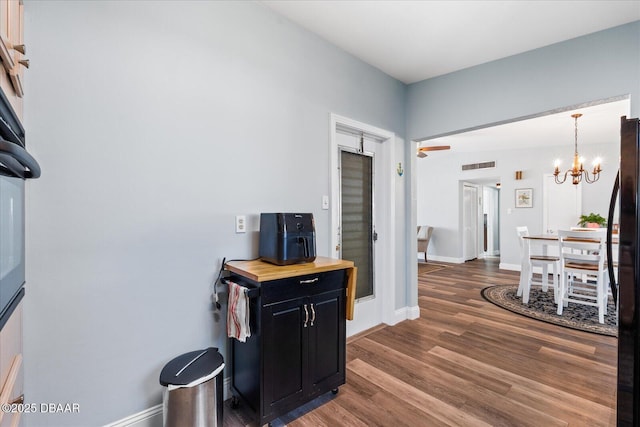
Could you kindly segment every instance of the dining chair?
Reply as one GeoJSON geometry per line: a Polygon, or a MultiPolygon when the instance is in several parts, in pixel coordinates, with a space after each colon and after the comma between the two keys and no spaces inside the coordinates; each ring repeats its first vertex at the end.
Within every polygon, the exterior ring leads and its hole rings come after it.
{"type": "Polygon", "coordinates": [[[434,228],[431,226],[418,226],[417,231],[417,238],[418,252],[424,252],[424,259],[427,263],[427,253],[430,240],[434,228]]]}
{"type": "Polygon", "coordinates": [[[594,231],[580,231],[558,230],[558,238],[560,254],[560,286],[559,299],[557,303],[557,314],[562,315],[564,307],[568,307],[568,303],[574,303],[598,307],[598,323],[604,323],[604,316],[607,312],[608,291],[607,287],[606,246],[606,230],[594,229],[594,231]]]}
{"type": "Polygon", "coordinates": [[[530,295],[530,290],[532,285],[541,285],[543,292],[548,292],[548,279],[547,268],[552,265],[553,271],[553,279],[554,303],[558,304],[559,286],[558,276],[559,270],[559,257],[540,254],[531,254],[531,247],[530,240],[525,238],[529,236],[528,227],[519,225],[516,229],[520,244],[521,260],[521,270],[519,286],[517,292],[517,296],[522,296],[522,304],[528,304],[530,295]],[[534,266],[542,267],[542,274],[539,281],[534,278],[533,273],[534,266]]]}

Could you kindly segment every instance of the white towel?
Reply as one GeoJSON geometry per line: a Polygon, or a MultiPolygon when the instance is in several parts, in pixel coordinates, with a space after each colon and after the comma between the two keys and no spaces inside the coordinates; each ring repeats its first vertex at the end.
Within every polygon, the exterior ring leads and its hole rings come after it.
{"type": "Polygon", "coordinates": [[[241,342],[245,342],[247,338],[251,336],[249,323],[250,319],[249,304],[249,299],[247,296],[247,288],[227,280],[229,291],[227,318],[227,329],[228,337],[235,338],[241,342]]]}

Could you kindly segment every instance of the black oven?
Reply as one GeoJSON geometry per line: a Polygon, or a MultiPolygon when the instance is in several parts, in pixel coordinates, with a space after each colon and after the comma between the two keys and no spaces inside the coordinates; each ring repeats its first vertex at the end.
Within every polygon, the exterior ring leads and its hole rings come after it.
{"type": "Polygon", "coordinates": [[[0,330],[17,304],[24,294],[25,268],[25,180],[31,178],[38,178],[40,174],[40,168],[37,162],[26,150],[25,145],[24,130],[4,94],[0,90],[0,330]]]}
{"type": "Polygon", "coordinates": [[[0,319],[5,314],[12,302],[18,295],[25,281],[25,273],[24,222],[24,181],[19,178],[0,176],[0,319]]]}

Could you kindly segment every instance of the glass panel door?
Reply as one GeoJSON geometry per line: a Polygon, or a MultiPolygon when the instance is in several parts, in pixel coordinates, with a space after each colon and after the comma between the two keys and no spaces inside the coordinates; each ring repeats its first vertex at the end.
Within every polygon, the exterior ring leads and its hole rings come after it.
{"type": "Polygon", "coordinates": [[[358,268],[356,288],[356,299],[366,298],[374,295],[373,268],[374,264],[373,251],[374,232],[373,213],[374,202],[373,193],[374,189],[373,184],[374,175],[373,156],[371,155],[352,152],[341,149],[340,153],[341,189],[341,257],[348,260],[352,260],[358,268]]]}

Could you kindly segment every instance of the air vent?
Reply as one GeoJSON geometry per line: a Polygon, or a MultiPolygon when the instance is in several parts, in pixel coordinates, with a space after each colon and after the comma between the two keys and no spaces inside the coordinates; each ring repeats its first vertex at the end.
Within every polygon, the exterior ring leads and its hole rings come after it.
{"type": "Polygon", "coordinates": [[[495,166],[495,161],[491,161],[487,162],[483,162],[471,164],[462,165],[462,169],[463,171],[470,170],[481,169],[490,168],[494,168],[495,166]]]}

